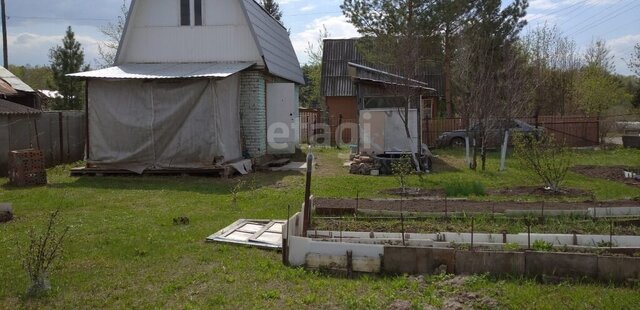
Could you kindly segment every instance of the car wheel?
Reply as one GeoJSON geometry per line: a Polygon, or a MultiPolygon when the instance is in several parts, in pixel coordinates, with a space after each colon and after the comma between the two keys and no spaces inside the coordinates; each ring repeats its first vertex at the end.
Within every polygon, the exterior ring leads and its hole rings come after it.
{"type": "Polygon", "coordinates": [[[456,148],[461,148],[465,147],[465,139],[457,137],[458,138],[453,138],[450,142],[450,146],[456,148]]]}

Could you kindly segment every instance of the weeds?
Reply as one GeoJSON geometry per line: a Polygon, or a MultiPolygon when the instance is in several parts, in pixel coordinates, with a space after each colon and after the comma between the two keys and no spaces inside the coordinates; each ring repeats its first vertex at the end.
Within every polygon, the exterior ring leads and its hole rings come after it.
{"type": "Polygon", "coordinates": [[[448,198],[449,197],[466,197],[474,195],[475,196],[486,196],[485,189],[483,184],[477,181],[472,182],[456,182],[448,183],[444,185],[444,190],[448,198]]]}
{"type": "Polygon", "coordinates": [[[542,240],[535,240],[532,245],[532,249],[536,251],[546,252],[550,252],[553,251],[553,244],[549,242],[542,240]]]}

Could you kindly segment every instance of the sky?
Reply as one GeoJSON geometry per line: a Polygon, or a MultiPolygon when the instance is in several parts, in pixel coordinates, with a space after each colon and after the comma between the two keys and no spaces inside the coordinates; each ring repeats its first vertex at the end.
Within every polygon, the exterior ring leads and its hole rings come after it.
{"type": "MultiPolygon", "coordinates": [[[[114,22],[119,14],[123,0],[6,0],[8,21],[9,44],[9,60],[12,65],[41,65],[48,64],[49,49],[59,44],[67,26],[72,26],[78,39],[84,47],[87,62],[96,65],[99,43],[105,39],[99,29],[110,22],[114,22]]],[[[627,75],[631,73],[624,61],[631,56],[634,44],[640,43],[640,0],[531,0],[527,18],[529,25],[524,29],[525,33],[543,24],[556,25],[561,32],[575,41],[581,52],[595,39],[605,39],[613,54],[617,73],[627,75]]],[[[311,43],[317,46],[320,31],[325,27],[332,37],[358,37],[357,30],[344,18],[339,7],[343,0],[280,0],[284,25],[290,29],[292,42],[301,63],[309,61],[305,51],[311,43]]]]}

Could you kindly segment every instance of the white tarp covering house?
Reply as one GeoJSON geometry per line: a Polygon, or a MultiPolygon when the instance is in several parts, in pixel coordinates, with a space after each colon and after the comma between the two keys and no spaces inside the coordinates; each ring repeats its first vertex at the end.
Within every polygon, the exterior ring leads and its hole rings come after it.
{"type": "Polygon", "coordinates": [[[271,153],[276,154],[293,152],[297,143],[297,87],[305,82],[286,29],[253,0],[133,0],[130,9],[114,67],[70,75],[87,80],[88,93],[87,114],[88,120],[87,164],[96,167],[131,170],[140,173],[149,169],[193,169],[208,168],[246,158],[255,158],[271,153]],[[274,126],[287,128],[276,132],[277,142],[275,149],[267,142],[274,139],[267,129],[274,126]]]}

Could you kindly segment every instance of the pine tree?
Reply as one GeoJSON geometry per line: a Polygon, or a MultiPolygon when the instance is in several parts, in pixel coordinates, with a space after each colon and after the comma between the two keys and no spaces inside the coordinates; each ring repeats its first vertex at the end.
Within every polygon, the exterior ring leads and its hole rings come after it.
{"type": "Polygon", "coordinates": [[[282,15],[283,15],[279,5],[275,0],[261,0],[261,4],[263,7],[273,18],[282,23],[282,15]]]}
{"type": "Polygon", "coordinates": [[[49,51],[50,65],[53,75],[53,86],[58,89],[63,97],[59,102],[54,104],[52,108],[56,110],[77,110],[82,109],[83,103],[83,82],[66,76],[67,74],[89,70],[89,66],[84,64],[84,52],[80,43],[75,39],[75,35],[70,26],[67,29],[66,34],[62,41],[62,46],[57,46],[49,51]]]}

